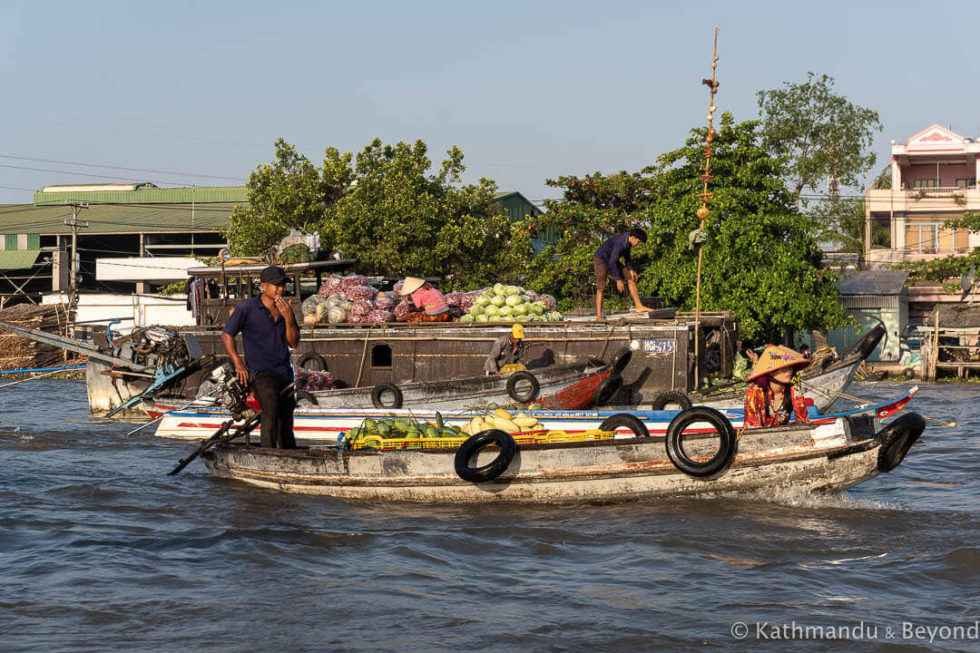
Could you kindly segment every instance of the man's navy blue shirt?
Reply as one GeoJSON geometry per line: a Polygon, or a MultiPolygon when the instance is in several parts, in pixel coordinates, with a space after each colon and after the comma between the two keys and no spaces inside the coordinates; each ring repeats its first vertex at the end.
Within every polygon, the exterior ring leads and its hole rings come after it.
{"type": "Polygon", "coordinates": [[[609,269],[610,274],[614,280],[621,280],[618,263],[619,257],[624,257],[625,269],[633,270],[631,259],[631,246],[629,242],[629,232],[624,232],[608,239],[596,250],[594,257],[604,261],[609,269]]]}
{"type": "Polygon", "coordinates": [[[234,337],[241,332],[246,367],[252,379],[258,373],[263,371],[275,373],[287,379],[291,379],[293,375],[289,359],[290,355],[286,336],[285,319],[277,312],[274,321],[271,313],[262,303],[261,295],[239,302],[229,317],[222,331],[234,337]]]}

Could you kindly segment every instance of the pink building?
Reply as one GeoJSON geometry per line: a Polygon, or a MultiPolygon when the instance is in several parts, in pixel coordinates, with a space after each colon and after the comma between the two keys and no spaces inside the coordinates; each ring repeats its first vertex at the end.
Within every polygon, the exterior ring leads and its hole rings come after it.
{"type": "Polygon", "coordinates": [[[980,234],[970,234],[965,230],[952,230],[943,227],[943,223],[968,211],[980,212],[980,144],[973,139],[964,137],[938,124],[934,124],[900,144],[892,141],[891,155],[892,189],[868,190],[866,194],[866,243],[865,260],[868,268],[881,267],[886,264],[946,257],[952,254],[963,254],[980,245],[980,234]],[[871,225],[873,221],[890,225],[890,249],[870,249],[871,225]]]}
{"type": "MultiPolygon", "coordinates": [[[[865,263],[866,268],[882,268],[895,263],[936,259],[958,254],[964,255],[980,245],[980,234],[970,234],[966,229],[954,230],[942,226],[946,221],[963,215],[967,211],[980,213],[980,143],[960,135],[941,125],[934,124],[900,144],[892,142],[891,149],[892,188],[866,191],[866,243],[871,241],[870,235],[872,222],[890,226],[890,244],[888,248],[871,248],[866,244],[865,263]]],[[[951,293],[943,289],[941,282],[922,280],[913,283],[907,288],[908,318],[911,323],[921,323],[937,304],[980,301],[980,282],[963,293],[951,293]]]]}

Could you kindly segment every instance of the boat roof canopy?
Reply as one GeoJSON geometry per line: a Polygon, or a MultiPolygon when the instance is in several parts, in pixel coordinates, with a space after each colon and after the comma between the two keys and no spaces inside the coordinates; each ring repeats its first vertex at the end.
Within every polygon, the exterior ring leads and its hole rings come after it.
{"type": "MultiPolygon", "coordinates": [[[[259,276],[262,270],[268,267],[269,263],[262,262],[219,266],[197,267],[187,269],[187,274],[193,277],[202,278],[218,277],[222,274],[237,276],[259,276]]],[[[327,260],[288,264],[287,263],[279,264],[288,275],[310,271],[320,270],[343,271],[353,266],[358,261],[354,259],[331,259],[327,260]]]]}

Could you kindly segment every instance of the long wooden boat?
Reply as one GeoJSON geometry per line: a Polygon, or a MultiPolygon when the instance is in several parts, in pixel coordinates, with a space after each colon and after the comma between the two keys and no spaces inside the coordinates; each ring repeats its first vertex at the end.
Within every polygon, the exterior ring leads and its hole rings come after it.
{"type": "MultiPolygon", "coordinates": [[[[479,409],[455,409],[439,411],[426,407],[418,409],[360,409],[300,407],[294,413],[294,434],[297,440],[335,441],[343,434],[363,424],[366,419],[404,418],[422,422],[437,422],[437,416],[447,425],[463,426],[476,416],[486,415],[487,411],[479,409]]],[[[539,420],[544,430],[578,432],[600,429],[607,420],[625,414],[635,417],[649,433],[665,433],[670,423],[678,414],[678,410],[536,410],[529,413],[539,420]]],[[[168,412],[162,416],[156,430],[156,436],[186,439],[202,439],[211,436],[231,415],[222,409],[210,408],[189,408],[184,410],[168,412]]],[[[812,406],[812,420],[821,422],[865,412],[873,412],[880,420],[903,408],[914,396],[918,390],[917,385],[896,400],[830,415],[823,415],[812,406]]],[[[743,427],[744,413],[742,409],[725,409],[721,413],[737,428],[743,427]]],[[[628,426],[615,429],[621,433],[633,435],[628,426]]]]}
{"type": "MultiPolygon", "coordinates": [[[[352,408],[356,409],[418,407],[434,410],[442,410],[484,406],[491,404],[506,405],[514,403],[539,404],[541,408],[557,410],[574,410],[591,408],[595,403],[605,403],[618,389],[622,382],[606,382],[614,372],[613,366],[599,361],[570,365],[554,366],[517,375],[503,376],[481,376],[427,383],[415,383],[399,386],[384,383],[373,387],[348,388],[310,392],[302,400],[322,408],[352,408]]],[[[179,410],[189,402],[177,397],[146,398],[143,402],[144,411],[154,420],[169,411],[179,410]]],[[[214,407],[215,399],[207,396],[187,407],[201,408],[214,407]]]]}
{"type": "MultiPolygon", "coordinates": [[[[677,414],[665,436],[512,446],[513,440],[498,439],[499,447],[458,449],[448,448],[387,451],[330,448],[268,449],[240,444],[221,444],[201,456],[213,475],[273,490],[350,499],[434,503],[603,503],[715,494],[765,492],[767,496],[783,488],[805,491],[832,491],[847,488],[896,467],[924,429],[924,420],[914,412],[903,415],[884,428],[871,416],[842,417],[825,424],[743,430],[736,442],[730,427],[718,423],[719,433],[689,435],[689,441],[679,447],[684,457],[677,461],[678,432],[683,430],[685,413],[712,409],[696,408],[677,414]],[[725,451],[726,460],[709,475],[699,475],[699,465],[711,465],[725,444],[737,442],[725,451]],[[483,480],[482,470],[494,469],[494,477],[483,480]]],[[[474,436],[471,440],[497,435],[491,430],[474,436]]],[[[695,423],[705,416],[693,415],[695,423]]]]}
{"type": "MultiPolygon", "coordinates": [[[[526,341],[541,364],[569,365],[589,358],[608,359],[625,348],[633,353],[629,364],[622,370],[623,386],[610,403],[625,406],[649,406],[665,391],[692,393],[693,403],[731,408],[741,404],[741,392],[699,393],[698,389],[709,374],[729,376],[733,369],[738,320],[730,313],[701,314],[697,326],[690,315],[669,309],[642,315],[616,316],[604,323],[567,320],[562,322],[525,324],[526,341]],[[719,356],[713,358],[715,367],[709,368],[707,355],[695,359],[693,352],[706,350],[717,345],[719,356]]],[[[359,324],[322,325],[302,329],[300,346],[294,354],[297,363],[310,356],[322,359],[335,378],[349,387],[374,387],[386,383],[400,386],[482,375],[482,365],[493,342],[512,327],[505,323],[446,323],[414,324],[393,323],[373,325],[359,324]]],[[[249,296],[262,265],[235,268],[208,268],[191,271],[196,278],[218,284],[220,296],[203,300],[197,326],[174,330],[181,338],[194,337],[202,355],[225,356],[219,328],[236,303],[249,296]]],[[[90,408],[96,414],[104,413],[146,390],[153,377],[90,358],[86,374],[90,408]]],[[[860,362],[874,347],[861,346],[826,368],[816,368],[807,372],[805,394],[824,410],[850,382],[860,362]]],[[[285,266],[293,288],[304,288],[304,275],[329,271],[331,266],[350,263],[325,261],[285,266]]],[[[197,372],[179,380],[174,392],[190,402],[196,395],[202,376],[197,372]]],[[[294,311],[299,315],[302,295],[289,290],[294,311]]],[[[159,355],[132,353],[135,362],[159,360],[159,355]]],[[[93,340],[112,350],[105,333],[93,332],[93,340]]]]}

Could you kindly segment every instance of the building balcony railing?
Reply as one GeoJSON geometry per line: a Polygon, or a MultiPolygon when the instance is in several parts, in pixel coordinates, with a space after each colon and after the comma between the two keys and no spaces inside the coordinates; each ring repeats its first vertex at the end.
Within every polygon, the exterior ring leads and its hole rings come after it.
{"type": "Polygon", "coordinates": [[[906,196],[912,199],[920,199],[928,197],[952,197],[961,196],[965,199],[967,192],[976,190],[975,187],[923,187],[925,188],[905,189],[906,196]]]}
{"type": "Polygon", "coordinates": [[[869,210],[874,213],[889,212],[942,211],[963,210],[975,211],[980,210],[980,189],[974,186],[965,188],[959,187],[936,187],[912,189],[904,188],[896,190],[886,189],[876,190],[872,188],[865,192],[869,210]]]}

